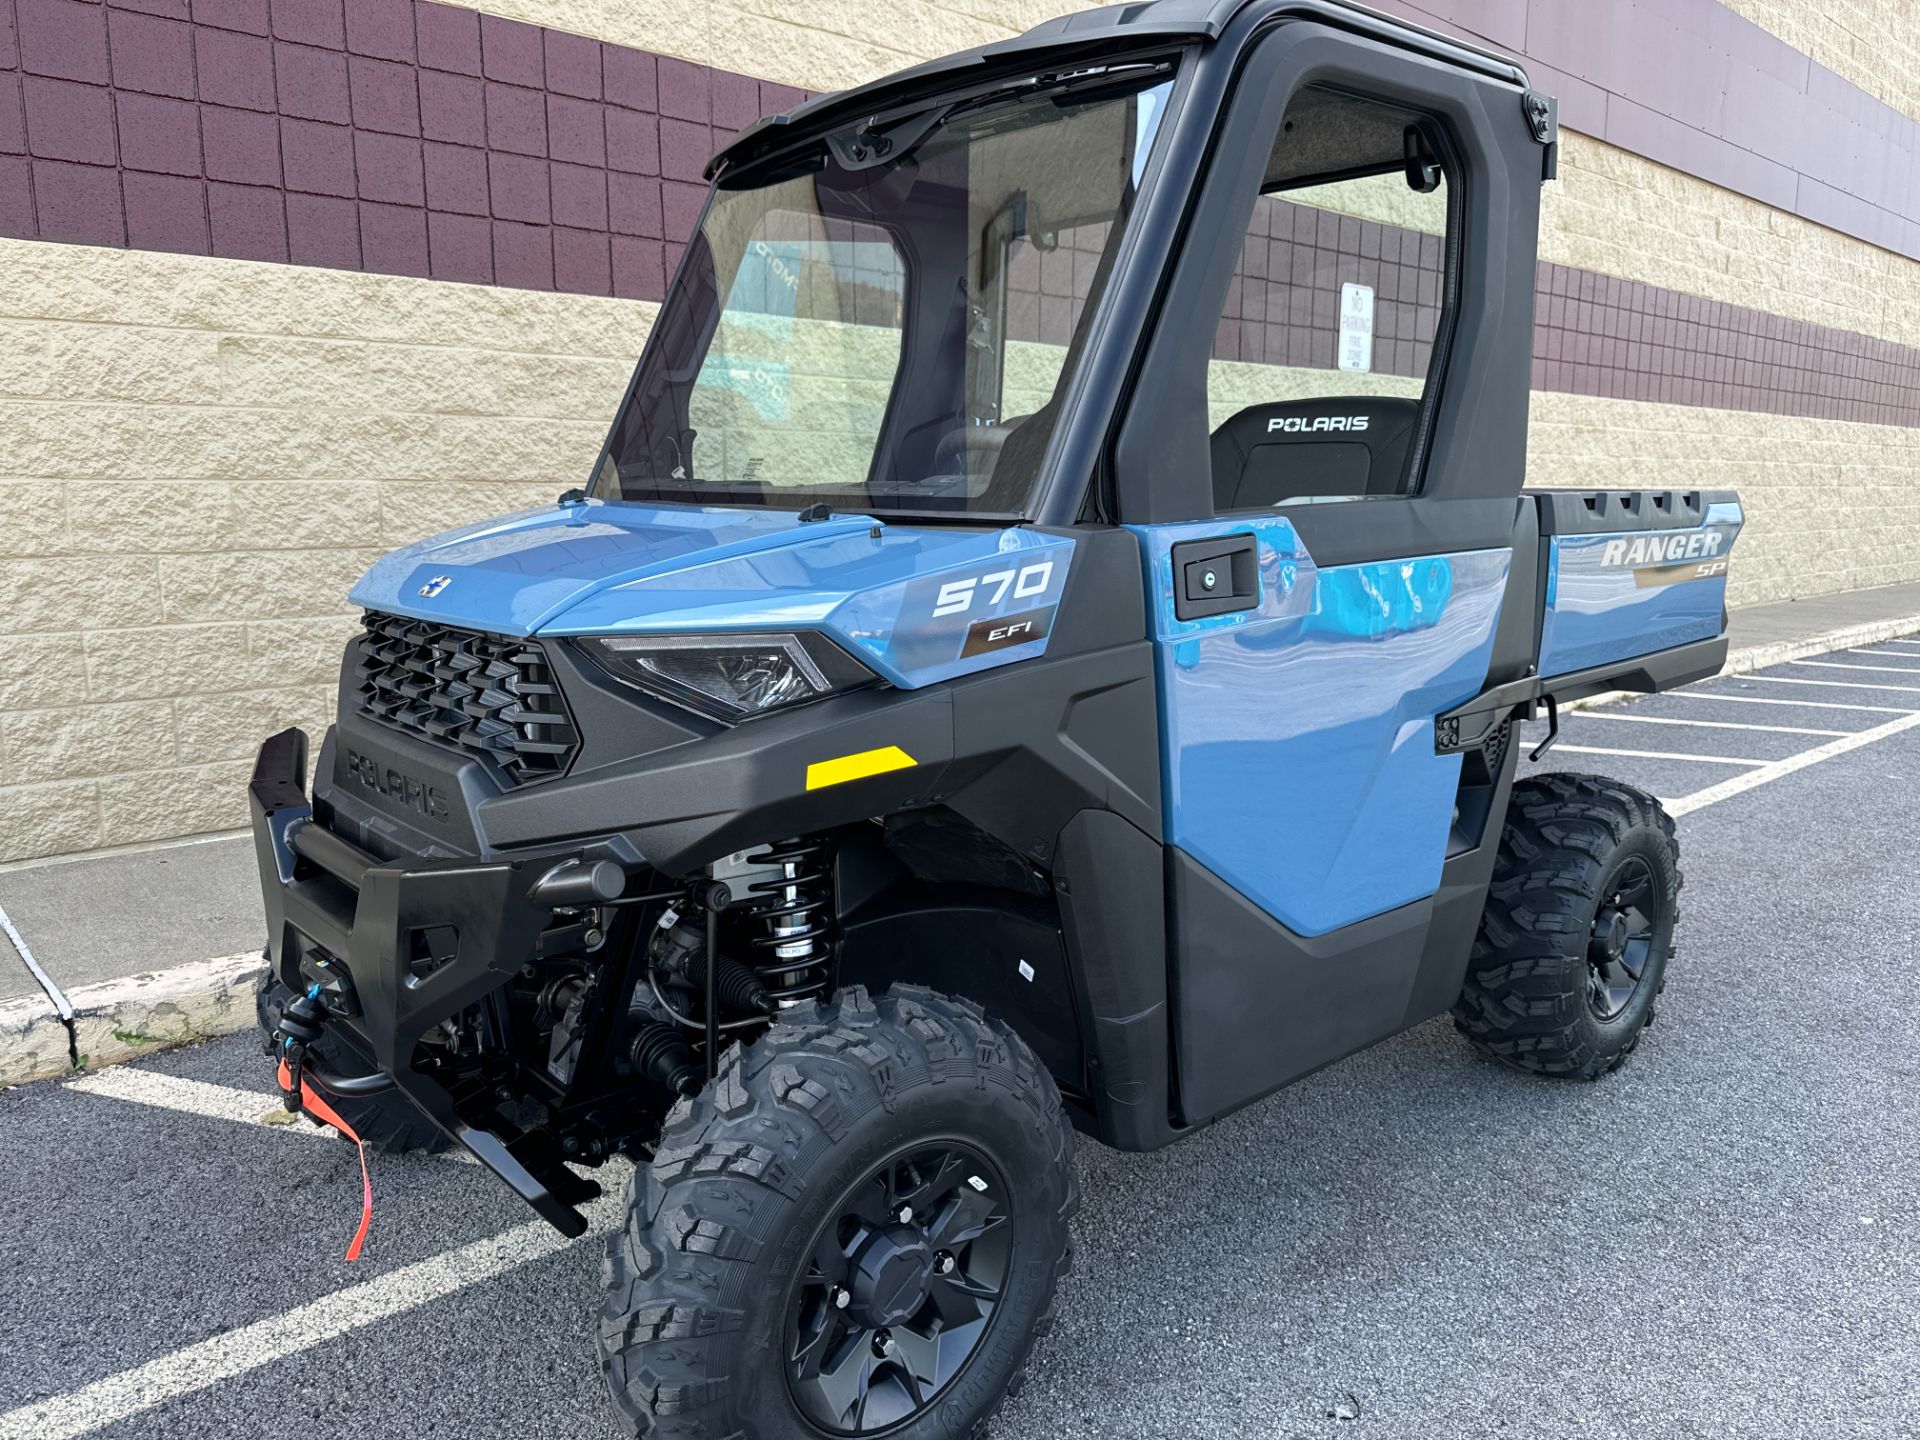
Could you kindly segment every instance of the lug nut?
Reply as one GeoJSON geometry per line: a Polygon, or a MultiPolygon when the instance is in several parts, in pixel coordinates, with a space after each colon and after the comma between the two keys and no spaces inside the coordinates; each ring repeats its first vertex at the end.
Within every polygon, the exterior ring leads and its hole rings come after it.
{"type": "Polygon", "coordinates": [[[950,1275],[957,1269],[957,1262],[952,1254],[942,1251],[937,1254],[935,1261],[935,1270],[942,1275],[950,1275]]]}
{"type": "Polygon", "coordinates": [[[835,1286],[831,1293],[831,1298],[834,1308],[844,1310],[849,1306],[851,1298],[850,1293],[845,1287],[835,1286]]]}
{"type": "Polygon", "coordinates": [[[894,1352],[896,1347],[889,1331],[883,1329],[876,1332],[873,1341],[873,1348],[876,1355],[882,1358],[890,1357],[894,1352]]]}
{"type": "Polygon", "coordinates": [[[910,1205],[903,1205],[900,1209],[897,1216],[898,1222],[904,1225],[914,1223],[914,1211],[910,1205]]]}

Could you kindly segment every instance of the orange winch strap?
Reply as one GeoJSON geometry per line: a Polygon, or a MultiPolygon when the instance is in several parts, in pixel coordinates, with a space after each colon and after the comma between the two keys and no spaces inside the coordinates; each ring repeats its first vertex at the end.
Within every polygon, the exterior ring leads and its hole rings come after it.
{"type": "MultiPolygon", "coordinates": [[[[363,1184],[362,1211],[359,1226],[345,1254],[347,1262],[357,1261],[371,1224],[373,1195],[364,1141],[305,1080],[301,1079],[300,1099],[303,1107],[321,1121],[335,1129],[355,1144],[358,1150],[363,1184]]],[[[286,1060],[282,1058],[279,1065],[278,1078],[282,1090],[292,1090],[292,1080],[286,1060]]]]}

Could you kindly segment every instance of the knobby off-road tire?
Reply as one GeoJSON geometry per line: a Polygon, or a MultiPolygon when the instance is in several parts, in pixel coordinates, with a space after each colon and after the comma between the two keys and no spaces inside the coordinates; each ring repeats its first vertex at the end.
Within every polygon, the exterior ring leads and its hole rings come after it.
{"type": "MultiPolygon", "coordinates": [[[[454,1142],[403,1096],[392,1091],[365,1097],[328,1097],[329,1103],[372,1149],[385,1154],[439,1153],[454,1142]]],[[[268,972],[256,986],[256,1015],[268,1055],[275,1055],[271,1039],[284,1006],[291,998],[291,992],[268,972]]],[[[366,1061],[338,1038],[324,1033],[310,1051],[316,1064],[343,1077],[370,1073],[366,1061]]]]}
{"type": "Polygon", "coordinates": [[[1593,1080],[1622,1066],[1652,1020],[1672,954],[1681,878],[1673,823],[1653,796],[1621,782],[1589,775],[1550,773],[1516,781],[1489,894],[1461,995],[1454,1008],[1457,1027],[1485,1052],[1515,1067],[1548,1076],[1593,1080]]]}
{"type": "Polygon", "coordinates": [[[860,986],[780,1022],[750,1047],[729,1050],[713,1083],[672,1110],[652,1165],[635,1173],[627,1223],[609,1242],[598,1350],[613,1402],[634,1434],[676,1440],[812,1440],[831,1433],[884,1433],[901,1440],[972,1436],[1018,1385],[1033,1342],[1050,1329],[1057,1278],[1069,1268],[1068,1223],[1079,1202],[1070,1130],[1051,1076],[1013,1032],[967,1001],[899,985],[876,1001],[860,986]],[[892,1277],[912,1270],[916,1227],[939,1248],[929,1260],[951,1284],[1001,1289],[959,1371],[908,1400],[907,1418],[889,1421],[910,1381],[881,1361],[872,1371],[870,1411],[822,1424],[820,1381],[795,1378],[811,1354],[820,1373],[847,1374],[828,1361],[909,1340],[926,1356],[928,1315],[947,1313],[948,1291],[916,1303],[913,1278],[890,1296],[921,1319],[883,1318],[898,1329],[859,1330],[873,1322],[875,1247],[885,1250],[892,1277]],[[916,1224],[870,1227],[852,1212],[899,1207],[901,1200],[925,1202],[916,1224]],[[857,1272],[848,1301],[821,1278],[845,1256],[857,1272]],[[967,1207],[977,1238],[965,1241],[955,1216],[967,1207]]]}

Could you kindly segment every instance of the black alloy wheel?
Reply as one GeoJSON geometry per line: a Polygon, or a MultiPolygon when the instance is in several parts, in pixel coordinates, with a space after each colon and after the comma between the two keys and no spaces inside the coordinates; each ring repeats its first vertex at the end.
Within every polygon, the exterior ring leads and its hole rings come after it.
{"type": "Polygon", "coordinates": [[[1653,1019],[1675,949],[1682,879],[1674,824],[1655,796],[1607,777],[1550,771],[1523,777],[1514,784],[1484,908],[1454,1013],[1458,1028],[1489,1055],[1521,1070],[1590,1081],[1616,1070],[1636,1048],[1653,1019]]]}
{"type": "Polygon", "coordinates": [[[1587,959],[1591,970],[1589,1002],[1600,1019],[1613,1020],[1629,1007],[1651,961],[1662,910],[1661,896],[1646,858],[1631,854],[1619,862],[1602,886],[1603,900],[1592,927],[1587,959]]]}
{"type": "Polygon", "coordinates": [[[1013,1249],[1009,1189],[991,1161],[970,1146],[955,1142],[915,1148],[885,1162],[846,1196],[815,1237],[789,1313],[786,1342],[789,1388],[800,1411],[826,1434],[871,1435],[891,1430],[924,1410],[960,1375],[984,1341],[999,1306],[1013,1249]]]}
{"type": "Polygon", "coordinates": [[[635,1172],[627,1222],[609,1243],[598,1347],[611,1398],[631,1432],[648,1440],[972,1440],[1020,1383],[1031,1348],[1051,1327],[1057,1283],[1070,1262],[1069,1223],[1079,1203],[1072,1130],[1051,1075],[1014,1031],[965,999],[900,984],[876,999],[855,985],[827,1004],[789,1009],[754,1043],[728,1048],[712,1081],[670,1111],[651,1163],[635,1172]]]}

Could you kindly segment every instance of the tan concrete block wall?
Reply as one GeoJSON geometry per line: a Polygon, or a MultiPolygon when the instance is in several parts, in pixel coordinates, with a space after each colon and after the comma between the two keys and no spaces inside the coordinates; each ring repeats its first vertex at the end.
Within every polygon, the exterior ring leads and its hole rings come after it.
{"type": "Polygon", "coordinates": [[[1920,484],[1920,429],[1794,418],[1538,392],[1532,396],[1527,483],[1534,486],[1724,488],[1739,489],[1748,519],[1730,573],[1729,603],[1738,606],[1920,580],[1920,484]]]}
{"type": "Polygon", "coordinates": [[[1722,0],[1728,7],[1890,106],[1920,120],[1920,0],[1722,0]]]}
{"type": "Polygon", "coordinates": [[[1565,131],[1560,180],[1543,188],[1540,254],[1547,260],[1905,343],[1920,344],[1920,264],[1577,133],[1565,131]]]}
{"type": "MultiPolygon", "coordinates": [[[[340,646],[355,624],[344,594],[378,553],[467,519],[543,500],[584,477],[653,314],[648,305],[291,267],[0,241],[0,735],[0,861],[237,825],[248,758],[261,735],[288,722],[320,728],[331,710],[340,646]]],[[[1750,520],[1733,575],[1736,604],[1920,577],[1920,486],[1920,432],[1538,394],[1530,480],[1535,484],[1735,486],[1747,496],[1750,520]]],[[[1561,183],[1547,190],[1541,253],[1548,259],[1920,344],[1920,266],[1578,135],[1568,135],[1561,183]]],[[[1068,0],[915,0],[881,24],[846,0],[795,8],[750,0],[488,0],[487,10],[813,88],[831,88],[1019,30],[1071,5],[1068,0]]],[[[1820,11],[1830,32],[1860,33],[1858,14],[1901,13],[1903,0],[1737,0],[1749,10],[1820,11]]],[[[1055,356],[1036,346],[1009,371],[1014,388],[1044,393],[1055,356]]],[[[1755,16],[1795,44],[1841,46],[1755,16]]],[[[1221,408],[1239,404],[1235,377],[1222,372],[1221,408]]]]}
{"type": "Polygon", "coordinates": [[[0,242],[0,640],[0,861],[220,829],[241,823],[248,761],[261,736],[295,722],[317,733],[332,712],[340,649],[355,623],[345,593],[379,553],[461,521],[545,501],[585,478],[653,314],[651,305],[330,271],[22,242],[0,242]]]}

